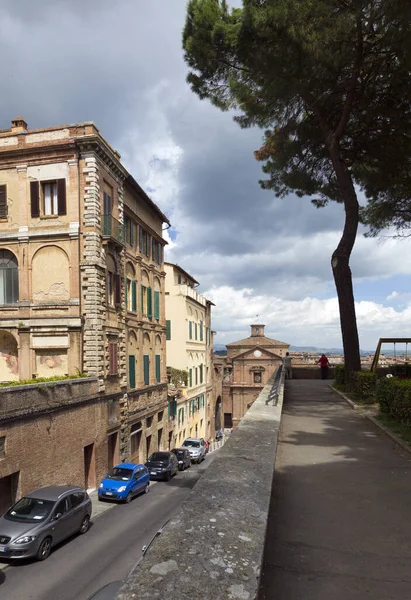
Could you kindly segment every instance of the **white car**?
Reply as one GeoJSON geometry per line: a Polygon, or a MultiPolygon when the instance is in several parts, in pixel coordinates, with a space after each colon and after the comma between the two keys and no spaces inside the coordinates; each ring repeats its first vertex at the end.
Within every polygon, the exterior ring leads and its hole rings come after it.
{"type": "Polygon", "coordinates": [[[188,448],[190,455],[191,461],[199,463],[205,459],[206,452],[206,448],[204,442],[199,438],[188,438],[183,442],[182,447],[188,448]]]}

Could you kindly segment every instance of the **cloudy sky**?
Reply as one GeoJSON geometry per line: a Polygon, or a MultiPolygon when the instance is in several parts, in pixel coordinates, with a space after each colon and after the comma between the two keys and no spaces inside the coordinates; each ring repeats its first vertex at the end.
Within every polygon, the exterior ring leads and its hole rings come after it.
{"type": "MultiPolygon", "coordinates": [[[[262,136],[260,130],[241,130],[228,115],[195,97],[185,82],[187,72],[180,44],[185,12],[186,0],[2,0],[0,7],[0,43],[1,63],[0,128],[8,128],[11,119],[21,114],[32,128],[93,120],[110,143],[120,152],[125,165],[171,220],[173,226],[166,259],[179,264],[201,282],[201,292],[216,303],[212,325],[217,331],[216,343],[230,342],[248,335],[251,322],[265,322],[267,334],[295,345],[341,347],[338,310],[330,263],[331,254],[338,241],[343,224],[342,207],[335,205],[318,210],[306,199],[276,199],[271,192],[261,190],[258,181],[262,176],[259,164],[253,159],[253,151],[259,147],[262,136]]],[[[411,242],[388,239],[371,240],[359,235],[352,258],[361,348],[374,349],[379,337],[409,335],[411,322],[411,242]]]]}

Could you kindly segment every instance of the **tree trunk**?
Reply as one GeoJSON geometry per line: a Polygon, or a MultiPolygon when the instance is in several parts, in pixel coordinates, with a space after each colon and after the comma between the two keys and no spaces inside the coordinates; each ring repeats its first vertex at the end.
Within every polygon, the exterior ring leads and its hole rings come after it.
{"type": "Polygon", "coordinates": [[[339,243],[332,256],[331,264],[338,297],[345,366],[345,376],[346,384],[350,383],[352,372],[361,370],[360,352],[351,271],[349,264],[350,256],[355,242],[359,220],[359,206],[351,175],[340,155],[337,147],[329,148],[337,180],[343,197],[345,212],[345,221],[343,233],[339,243]]]}

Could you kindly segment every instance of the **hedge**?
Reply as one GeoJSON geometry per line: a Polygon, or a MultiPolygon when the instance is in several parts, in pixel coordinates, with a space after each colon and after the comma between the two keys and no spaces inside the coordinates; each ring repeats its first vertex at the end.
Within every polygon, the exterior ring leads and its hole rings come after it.
{"type": "Polygon", "coordinates": [[[401,423],[407,425],[411,425],[411,380],[401,380],[396,377],[390,378],[382,378],[377,381],[377,400],[380,406],[381,412],[391,417],[401,423]]]}
{"type": "Polygon", "coordinates": [[[354,373],[351,380],[351,386],[352,390],[360,400],[366,403],[374,403],[376,398],[376,384],[377,380],[376,373],[367,371],[360,371],[354,373]]]}
{"type": "Polygon", "coordinates": [[[343,365],[336,365],[334,373],[335,377],[335,381],[337,385],[342,385],[342,387],[345,383],[345,370],[343,365]]]}

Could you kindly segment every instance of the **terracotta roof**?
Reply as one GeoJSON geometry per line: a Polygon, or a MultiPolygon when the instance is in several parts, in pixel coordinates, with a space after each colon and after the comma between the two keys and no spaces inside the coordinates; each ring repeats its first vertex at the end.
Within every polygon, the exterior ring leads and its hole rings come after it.
{"type": "Polygon", "coordinates": [[[263,336],[250,336],[250,337],[228,344],[224,344],[228,347],[261,346],[277,346],[289,347],[289,344],[263,336]]]}

